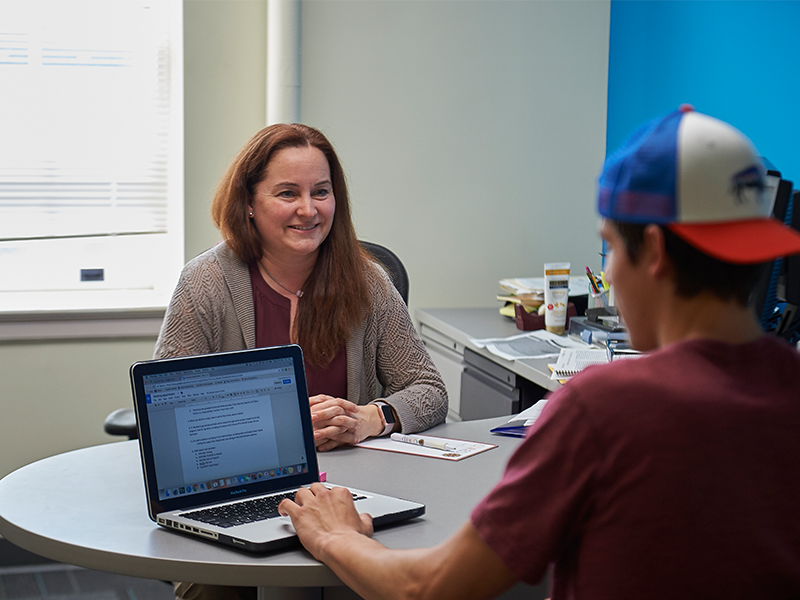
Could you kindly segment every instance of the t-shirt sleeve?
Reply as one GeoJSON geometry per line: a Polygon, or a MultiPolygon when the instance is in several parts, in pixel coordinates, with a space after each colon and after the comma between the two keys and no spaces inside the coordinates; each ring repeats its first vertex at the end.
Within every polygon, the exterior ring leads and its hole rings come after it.
{"type": "Polygon", "coordinates": [[[589,484],[594,476],[599,449],[585,411],[570,386],[554,393],[533,428],[509,461],[501,481],[473,510],[471,520],[482,539],[493,549],[507,567],[526,583],[535,584],[541,580],[549,563],[576,542],[581,523],[589,511],[589,484]]]}

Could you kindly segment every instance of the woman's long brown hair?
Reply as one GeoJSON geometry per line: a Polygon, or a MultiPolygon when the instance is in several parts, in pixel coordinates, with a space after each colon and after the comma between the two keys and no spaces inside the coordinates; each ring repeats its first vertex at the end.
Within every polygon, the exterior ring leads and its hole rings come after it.
{"type": "Polygon", "coordinates": [[[277,124],[262,129],[251,138],[234,159],[221,179],[214,196],[211,209],[212,218],[229,247],[248,265],[255,264],[262,256],[261,236],[249,216],[249,207],[257,185],[266,175],[267,166],[275,153],[285,148],[314,147],[323,152],[328,161],[336,207],[331,231],[321,245],[315,266],[303,287],[304,294],[298,305],[295,325],[299,344],[303,349],[306,360],[312,364],[323,366],[330,362],[345,342],[351,329],[360,322],[369,306],[369,294],[364,272],[367,256],[357,240],[351,216],[350,203],[343,169],[332,145],[319,130],[300,124],[277,124]]]}

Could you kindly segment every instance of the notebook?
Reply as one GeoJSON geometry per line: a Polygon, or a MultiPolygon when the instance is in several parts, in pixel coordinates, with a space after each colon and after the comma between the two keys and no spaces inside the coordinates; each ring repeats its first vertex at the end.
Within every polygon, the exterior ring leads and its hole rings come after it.
{"type": "MultiPolygon", "coordinates": [[[[268,506],[274,498],[276,506],[284,493],[293,499],[295,490],[319,481],[319,475],[302,352],[298,345],[284,346],[134,363],[130,370],[149,516],[159,525],[200,538],[256,552],[270,551],[298,543],[290,518],[277,516],[276,507],[268,506]]],[[[359,512],[372,514],[375,527],[419,516],[426,512],[423,504],[351,488],[359,512]]]]}
{"type": "Polygon", "coordinates": [[[560,352],[557,362],[553,367],[551,375],[551,379],[561,380],[569,378],[576,375],[581,371],[588,366],[596,364],[604,364],[609,362],[607,350],[595,348],[587,349],[563,348],[560,352]]]}

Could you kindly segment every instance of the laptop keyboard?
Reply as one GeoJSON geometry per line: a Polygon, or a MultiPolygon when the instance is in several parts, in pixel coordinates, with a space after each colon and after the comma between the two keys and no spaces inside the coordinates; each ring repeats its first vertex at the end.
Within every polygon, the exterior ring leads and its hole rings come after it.
{"type": "MultiPolygon", "coordinates": [[[[232,504],[216,506],[184,513],[181,516],[204,523],[225,528],[268,519],[280,516],[278,512],[278,506],[283,499],[294,499],[295,491],[276,495],[257,498],[232,504]]],[[[354,501],[365,498],[365,496],[352,494],[354,501]]]]}

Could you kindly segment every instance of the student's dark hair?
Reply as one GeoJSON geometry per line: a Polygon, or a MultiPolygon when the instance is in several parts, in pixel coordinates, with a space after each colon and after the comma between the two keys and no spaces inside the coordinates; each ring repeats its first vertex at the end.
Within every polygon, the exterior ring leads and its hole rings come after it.
{"type": "Polygon", "coordinates": [[[248,141],[231,163],[219,183],[212,203],[211,214],[225,241],[241,260],[251,265],[261,259],[263,245],[260,235],[249,215],[249,208],[257,186],[265,177],[269,162],[278,151],[288,148],[314,147],[321,151],[327,159],[336,206],[331,230],[321,245],[315,267],[303,287],[304,295],[298,306],[296,320],[298,343],[303,349],[305,358],[312,364],[327,365],[346,341],[349,333],[362,319],[369,306],[369,294],[365,273],[367,255],[358,242],[351,216],[349,199],[344,171],[332,145],[319,130],[300,124],[275,124],[262,129],[248,141]]]}
{"type": "MultiPolygon", "coordinates": [[[[664,236],[666,253],[674,264],[676,295],[686,298],[690,298],[707,291],[723,301],[734,301],[744,308],[750,304],[754,291],[763,278],[769,263],[745,264],[735,264],[722,261],[707,255],[685,241],[667,228],[661,226],[664,236]]],[[[646,224],[611,221],[623,240],[628,258],[634,265],[638,262],[643,243],[646,224]]]]}

